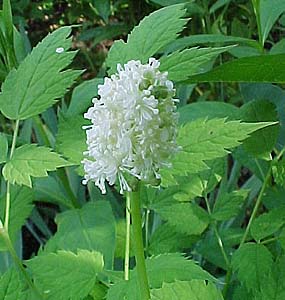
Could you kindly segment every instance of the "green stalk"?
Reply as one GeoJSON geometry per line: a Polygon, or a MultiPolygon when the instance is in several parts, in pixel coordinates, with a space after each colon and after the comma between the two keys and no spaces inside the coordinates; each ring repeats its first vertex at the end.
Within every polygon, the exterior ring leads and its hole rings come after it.
{"type": "Polygon", "coordinates": [[[37,297],[39,299],[44,299],[43,296],[37,289],[31,280],[30,276],[29,276],[24,267],[21,261],[18,257],[16,251],[15,251],[8,233],[6,229],[0,227],[0,236],[4,242],[8,250],[12,257],[14,262],[19,270],[22,274],[26,282],[31,289],[37,297]]]}
{"type": "MultiPolygon", "coordinates": [[[[4,227],[7,232],[8,232],[9,223],[10,211],[10,203],[11,199],[10,192],[10,185],[9,181],[7,182],[6,197],[5,216],[4,227]]],[[[19,128],[19,120],[17,120],[15,126],[12,143],[10,154],[10,160],[13,156],[16,145],[16,142],[18,134],[19,128]]]]}
{"type": "Polygon", "coordinates": [[[130,251],[130,232],[131,216],[131,212],[130,214],[131,206],[130,208],[131,203],[131,199],[130,192],[127,192],[126,197],[126,232],[125,249],[125,253],[124,272],[124,276],[125,280],[129,280],[129,269],[130,251]]]}
{"type": "Polygon", "coordinates": [[[133,238],[135,251],[136,265],[137,272],[140,291],[141,296],[141,300],[150,300],[150,294],[148,281],[145,262],[142,229],[141,209],[140,204],[140,193],[138,188],[137,191],[130,192],[131,202],[131,212],[132,220],[133,238]]]}

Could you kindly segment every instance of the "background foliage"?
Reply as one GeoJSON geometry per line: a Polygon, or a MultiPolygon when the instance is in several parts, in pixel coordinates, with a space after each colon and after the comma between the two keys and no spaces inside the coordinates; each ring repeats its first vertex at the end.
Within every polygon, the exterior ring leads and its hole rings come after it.
{"type": "Polygon", "coordinates": [[[161,170],[162,176],[161,189],[141,186],[143,227],[147,270],[151,291],[151,299],[230,299],[280,300],[285,298],[285,201],[285,161],[284,157],[285,135],[285,41],[285,6],[282,0],[211,0],[181,1],[158,0],[10,1],[4,0],[0,13],[0,80],[1,84],[0,105],[0,160],[2,172],[1,181],[0,216],[5,228],[0,228],[0,299],[8,300],[59,299],[109,300],[118,299],[139,300],[138,281],[131,244],[131,274],[129,281],[123,280],[123,264],[125,241],[125,198],[119,194],[116,186],[110,187],[104,197],[91,182],[86,188],[81,183],[83,173],[80,165],[85,147],[85,134],[81,127],[87,124],[83,117],[105,76],[116,72],[116,65],[134,58],[146,62],[151,55],[160,59],[161,70],[169,72],[169,78],[175,82],[180,111],[178,144],[183,148],[173,159],[171,169],[161,170]]]}

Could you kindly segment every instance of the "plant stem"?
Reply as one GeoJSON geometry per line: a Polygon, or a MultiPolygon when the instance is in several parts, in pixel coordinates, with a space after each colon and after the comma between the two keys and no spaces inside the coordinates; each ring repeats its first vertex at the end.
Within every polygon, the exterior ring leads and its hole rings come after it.
{"type": "Polygon", "coordinates": [[[124,276],[125,280],[129,280],[129,268],[130,250],[130,231],[131,215],[130,211],[131,209],[130,204],[131,206],[131,199],[130,192],[127,192],[126,197],[126,234],[125,249],[125,253],[124,272],[124,276]]]}
{"type": "MultiPolygon", "coordinates": [[[[228,270],[230,267],[230,262],[225,250],[224,245],[221,238],[220,234],[219,234],[216,222],[215,221],[212,225],[214,230],[215,235],[217,239],[218,243],[220,249],[226,264],[228,270]]],[[[211,217],[212,213],[210,205],[206,195],[204,196],[208,212],[211,217]]]]}
{"type": "Polygon", "coordinates": [[[37,289],[31,280],[30,276],[29,276],[24,267],[21,261],[18,257],[16,251],[15,251],[11,241],[8,233],[5,228],[0,228],[0,238],[1,236],[8,250],[12,257],[14,262],[23,276],[26,282],[31,289],[39,299],[43,299],[43,297],[42,295],[37,289]]]}
{"type": "MultiPolygon", "coordinates": [[[[8,180],[7,183],[6,195],[5,214],[4,229],[8,232],[9,225],[10,207],[11,196],[10,195],[10,184],[8,180]]],[[[19,125],[19,120],[16,121],[13,137],[12,144],[9,158],[11,159],[13,156],[16,145],[17,135],[18,137],[19,125]]]]}
{"type": "Polygon", "coordinates": [[[250,228],[258,210],[261,203],[261,202],[265,189],[266,188],[271,175],[271,171],[272,163],[271,164],[268,171],[266,175],[262,186],[257,199],[255,205],[248,223],[244,234],[241,240],[241,242],[239,246],[239,248],[244,244],[248,236],[250,228]]]}
{"type": "Polygon", "coordinates": [[[135,249],[136,266],[138,277],[139,286],[140,288],[141,300],[150,300],[150,294],[147,275],[145,261],[144,253],[144,249],[142,233],[142,224],[140,204],[140,198],[139,187],[136,191],[130,192],[131,200],[131,210],[132,220],[133,238],[135,249]]]}
{"type": "Polygon", "coordinates": [[[146,210],[145,221],[145,248],[146,254],[148,253],[148,249],[149,233],[149,222],[150,210],[148,209],[146,210]]]}

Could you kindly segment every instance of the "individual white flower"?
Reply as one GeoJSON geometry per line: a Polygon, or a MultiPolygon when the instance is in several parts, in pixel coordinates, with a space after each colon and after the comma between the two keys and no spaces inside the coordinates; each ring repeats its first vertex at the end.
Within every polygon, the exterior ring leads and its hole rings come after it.
{"type": "Polygon", "coordinates": [[[178,149],[176,141],[178,116],[176,112],[175,104],[178,100],[173,98],[175,93],[172,82],[167,79],[167,72],[159,72],[159,61],[150,57],[148,64],[143,64],[139,61],[132,60],[123,66],[117,65],[118,73],[104,80],[104,84],[99,86],[98,93],[100,97],[93,99],[93,106],[89,108],[84,117],[92,121],[92,125],[86,127],[88,149],[84,154],[86,158],[82,161],[85,172],[84,184],[91,180],[101,189],[102,193],[106,193],[105,182],[108,181],[110,185],[114,184],[118,177],[121,194],[125,190],[130,191],[131,189],[127,181],[131,174],[140,180],[149,181],[153,178],[160,179],[159,168],[169,165],[166,160],[178,149]]]}

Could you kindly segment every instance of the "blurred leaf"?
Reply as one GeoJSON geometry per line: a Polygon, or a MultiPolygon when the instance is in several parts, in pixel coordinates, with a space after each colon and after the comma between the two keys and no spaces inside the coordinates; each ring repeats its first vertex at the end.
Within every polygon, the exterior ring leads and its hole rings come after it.
{"type": "MultiPolygon", "coordinates": [[[[13,243],[15,242],[19,232],[24,224],[26,220],[30,215],[32,211],[33,207],[34,194],[32,189],[25,187],[11,186],[11,205],[10,209],[9,228],[9,236],[13,243]]],[[[6,198],[1,196],[0,201],[0,216],[1,220],[4,220],[4,217],[6,198]]],[[[7,250],[0,237],[0,251],[4,251],[7,250]]]]}
{"type": "Polygon", "coordinates": [[[277,185],[285,187],[285,158],[283,158],[277,162],[273,164],[272,169],[272,175],[273,173],[274,180],[277,185]]]}
{"type": "Polygon", "coordinates": [[[184,5],[179,5],[179,4],[163,8],[150,14],[142,20],[138,26],[136,26],[128,36],[127,44],[121,40],[115,42],[109,51],[106,63],[110,69],[109,73],[115,73],[118,63],[123,64],[133,59],[139,60],[144,63],[159,50],[165,46],[177,37],[178,33],[182,31],[188,19],[182,19],[185,13],[184,5]]]}
{"type": "Polygon", "coordinates": [[[168,253],[183,252],[184,249],[189,248],[193,245],[193,243],[197,241],[198,237],[194,236],[190,236],[176,231],[174,226],[171,226],[167,223],[166,223],[159,226],[152,235],[149,242],[150,243],[148,249],[149,253],[153,255],[158,255],[162,253],[168,253]]]}
{"type": "Polygon", "coordinates": [[[285,62],[285,54],[279,54],[277,55],[264,55],[251,57],[247,57],[234,60],[223,64],[206,73],[196,75],[192,76],[186,81],[187,83],[208,82],[260,82],[281,83],[285,82],[285,62]]]}
{"type": "Polygon", "coordinates": [[[151,300],[186,300],[193,299],[202,300],[206,299],[217,300],[223,300],[223,297],[221,293],[215,286],[213,283],[205,283],[205,281],[199,280],[194,280],[190,281],[177,281],[173,283],[164,283],[161,289],[151,290],[151,300]]]}
{"type": "Polygon", "coordinates": [[[211,14],[213,13],[220,8],[230,3],[232,1],[230,0],[217,0],[210,8],[209,13],[211,14]]]}
{"type": "Polygon", "coordinates": [[[57,215],[56,221],[58,226],[58,229],[56,233],[47,243],[45,247],[45,252],[54,252],[58,250],[64,250],[75,251],[78,249],[86,249],[91,251],[94,250],[104,254],[104,261],[107,268],[111,268],[112,266],[115,248],[115,221],[110,204],[106,201],[93,201],[87,203],[80,209],[73,209],[57,215]]]}
{"type": "Polygon", "coordinates": [[[58,132],[56,142],[56,147],[57,151],[63,154],[67,158],[69,162],[76,165],[80,165],[83,158],[83,152],[87,150],[86,139],[86,134],[82,127],[88,124],[88,120],[84,119],[82,115],[77,115],[68,117],[61,115],[59,119],[59,125],[58,132]]]}
{"type": "Polygon", "coordinates": [[[82,82],[81,84],[74,88],[71,99],[70,104],[66,113],[68,117],[85,113],[87,110],[92,104],[92,99],[98,95],[98,85],[103,84],[103,78],[94,78],[94,79],[82,82]]]}
{"type": "MultiPolygon", "coordinates": [[[[280,126],[276,125],[265,128],[259,130],[255,132],[247,139],[243,143],[243,147],[249,152],[255,156],[270,160],[271,158],[271,153],[276,143],[278,135],[279,127],[280,126]]],[[[278,119],[275,105],[265,100],[257,100],[255,101],[251,101],[242,106],[240,111],[241,119],[245,122],[275,121],[279,120],[278,119]]]]}
{"type": "Polygon", "coordinates": [[[262,35],[262,41],[263,45],[266,40],[268,35],[274,24],[282,13],[285,11],[285,2],[282,0],[259,0],[257,5],[259,4],[258,10],[259,9],[258,13],[260,18],[261,31],[262,35]]]}
{"type": "Polygon", "coordinates": [[[233,46],[228,47],[214,48],[194,48],[186,49],[182,51],[177,51],[167,56],[163,56],[160,60],[161,65],[160,66],[160,71],[167,71],[169,80],[177,81],[177,82],[185,80],[189,77],[207,71],[205,68],[205,64],[217,58],[219,54],[223,53],[233,46]]]}
{"type": "Polygon", "coordinates": [[[42,254],[26,262],[33,275],[36,284],[47,297],[48,300],[56,299],[60,300],[71,299],[81,299],[90,293],[95,283],[98,273],[102,271],[104,263],[102,255],[98,252],[79,249],[76,254],[69,251],[59,251],[56,253],[48,253],[42,254]]]}
{"type": "Polygon", "coordinates": [[[263,281],[261,287],[261,292],[257,294],[256,295],[255,300],[283,300],[285,297],[285,273],[284,269],[285,261],[285,257],[284,255],[280,257],[279,257],[272,267],[272,270],[263,281]]]}
{"type": "Polygon", "coordinates": [[[61,71],[70,64],[76,53],[67,51],[71,45],[71,39],[66,37],[70,36],[71,27],[62,27],[46,37],[41,43],[39,43],[20,65],[17,70],[12,70],[7,76],[5,81],[2,85],[2,93],[0,96],[0,108],[2,112],[7,118],[15,120],[18,119],[22,120],[41,113],[61,98],[79,75],[81,71],[66,70],[61,71]]]}
{"type": "Polygon", "coordinates": [[[31,177],[43,177],[48,176],[47,171],[52,171],[60,167],[67,166],[70,164],[65,160],[58,154],[54,152],[51,152],[51,149],[46,147],[39,147],[35,144],[27,144],[17,148],[16,147],[13,157],[5,165],[2,171],[5,179],[6,180],[13,184],[24,185],[31,187],[32,185],[31,177]]]}
{"type": "Polygon", "coordinates": [[[273,234],[282,227],[285,223],[285,206],[282,210],[282,208],[277,208],[270,211],[268,213],[264,213],[257,218],[252,222],[252,225],[250,231],[252,236],[256,241],[260,241],[260,240],[273,234]]]}
{"type": "Polygon", "coordinates": [[[223,221],[228,220],[236,216],[237,216],[240,211],[241,207],[248,195],[249,191],[240,189],[242,190],[240,190],[231,192],[232,193],[226,193],[219,196],[215,203],[212,216],[215,219],[219,221],[223,221]]]}
{"type": "Polygon", "coordinates": [[[0,164],[6,162],[7,158],[8,148],[8,143],[6,135],[2,133],[0,133],[0,164]]]}
{"type": "Polygon", "coordinates": [[[109,16],[111,12],[110,1],[111,0],[93,0],[92,2],[93,6],[98,12],[99,16],[101,16],[103,20],[107,23],[108,21],[109,16]]]}
{"type": "Polygon", "coordinates": [[[232,263],[233,269],[237,274],[238,279],[246,286],[249,291],[257,291],[261,289],[261,285],[262,281],[266,275],[270,272],[273,262],[272,256],[268,249],[263,245],[259,244],[247,243],[240,247],[233,255],[232,259],[232,263]]]}
{"type": "Polygon", "coordinates": [[[20,279],[19,274],[14,268],[11,268],[1,276],[0,277],[0,299],[3,300],[21,300],[23,296],[23,293],[24,285],[20,279]]]}

